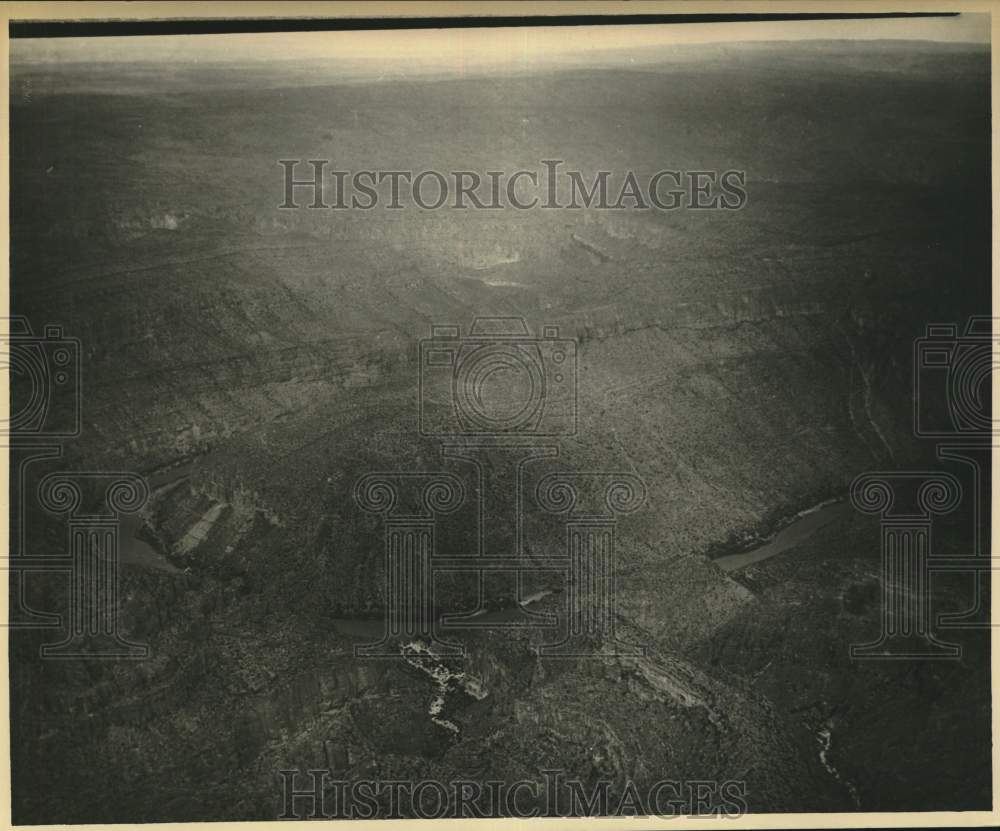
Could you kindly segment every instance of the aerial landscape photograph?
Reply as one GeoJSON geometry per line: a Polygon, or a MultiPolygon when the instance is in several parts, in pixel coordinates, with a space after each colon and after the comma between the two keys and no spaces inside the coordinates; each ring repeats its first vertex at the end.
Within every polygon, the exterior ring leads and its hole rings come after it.
{"type": "Polygon", "coordinates": [[[11,822],[16,825],[331,819],[602,817],[993,810],[990,580],[991,378],[999,334],[991,316],[991,27],[989,14],[601,25],[355,26],[202,29],[179,20],[136,33],[29,20],[9,28],[9,305],[0,352],[9,379],[7,580],[11,822]]]}

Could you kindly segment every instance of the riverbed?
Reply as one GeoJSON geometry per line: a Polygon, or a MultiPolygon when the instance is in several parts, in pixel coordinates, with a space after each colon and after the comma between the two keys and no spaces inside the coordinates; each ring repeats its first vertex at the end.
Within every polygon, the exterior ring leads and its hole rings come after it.
{"type": "MultiPolygon", "coordinates": [[[[171,573],[181,572],[168,558],[140,536],[143,529],[145,520],[142,513],[122,514],[119,521],[119,561],[123,564],[135,565],[143,568],[171,573]]],[[[146,480],[150,491],[150,502],[160,493],[179,484],[190,475],[193,463],[188,463],[156,472],[147,476],[146,480]]]]}
{"type": "Polygon", "coordinates": [[[847,502],[830,500],[798,513],[792,521],[762,544],[752,549],[715,558],[713,562],[725,571],[731,572],[771,558],[800,544],[824,527],[850,514],[852,508],[847,502]]]}
{"type": "MultiPolygon", "coordinates": [[[[825,501],[800,512],[786,525],[761,544],[754,548],[716,558],[712,561],[726,572],[732,572],[763,561],[782,553],[802,543],[823,528],[851,513],[851,506],[843,500],[835,499],[825,501]]],[[[336,628],[344,634],[371,638],[376,641],[382,635],[384,623],[381,617],[369,619],[339,619],[335,621],[336,628]]],[[[486,612],[474,617],[474,625],[479,627],[493,623],[503,623],[516,619],[519,609],[506,609],[486,612]]],[[[553,592],[543,591],[525,598],[518,605],[523,609],[528,609],[553,592]]]]}

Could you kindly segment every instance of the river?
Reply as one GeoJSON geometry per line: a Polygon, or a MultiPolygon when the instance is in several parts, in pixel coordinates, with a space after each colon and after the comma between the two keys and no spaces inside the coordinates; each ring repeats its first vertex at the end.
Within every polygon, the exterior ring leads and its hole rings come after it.
{"type": "MultiPolygon", "coordinates": [[[[821,529],[851,513],[851,505],[841,500],[828,500],[796,514],[792,521],[760,545],[752,549],[718,557],[712,561],[726,572],[732,572],[768,559],[799,545],[821,529]]],[[[366,619],[339,619],[335,621],[336,628],[344,634],[371,638],[376,641],[381,637],[384,626],[383,620],[379,617],[366,619]]],[[[476,616],[474,625],[479,626],[510,621],[518,617],[518,609],[488,611],[476,616]]],[[[519,605],[523,608],[528,608],[553,592],[544,591],[523,599],[519,605]]]]}
{"type": "MultiPolygon", "coordinates": [[[[370,638],[374,641],[380,640],[385,628],[385,624],[381,616],[373,618],[342,618],[334,620],[334,626],[340,632],[347,635],[370,638]]],[[[517,608],[506,608],[488,611],[477,614],[469,618],[475,623],[470,623],[470,627],[480,628],[495,623],[505,623],[517,621],[522,617],[517,608]]],[[[548,590],[542,590],[525,598],[519,602],[520,609],[530,610],[532,606],[536,606],[544,597],[556,593],[548,590]]],[[[455,630],[460,628],[456,623],[455,630]]],[[[439,625],[440,619],[443,615],[438,618],[439,625]]]]}
{"type": "MultiPolygon", "coordinates": [[[[142,513],[121,515],[119,525],[119,563],[138,566],[143,568],[177,574],[181,572],[166,556],[141,537],[145,521],[142,513]]],[[[190,476],[193,463],[189,462],[182,465],[155,472],[145,477],[150,491],[150,502],[159,494],[190,476]]]]}
{"type": "Polygon", "coordinates": [[[833,779],[845,787],[857,807],[861,809],[861,802],[859,792],[854,784],[841,776],[840,772],[834,767],[829,758],[832,742],[832,733],[835,721],[831,717],[818,732],[817,739],[819,746],[819,758],[823,766],[833,779]]]}
{"type": "Polygon", "coordinates": [[[799,512],[791,522],[762,544],[752,549],[715,558],[713,562],[725,571],[731,572],[768,559],[800,544],[824,527],[848,515],[852,511],[848,502],[828,500],[804,511],[799,512]]]}

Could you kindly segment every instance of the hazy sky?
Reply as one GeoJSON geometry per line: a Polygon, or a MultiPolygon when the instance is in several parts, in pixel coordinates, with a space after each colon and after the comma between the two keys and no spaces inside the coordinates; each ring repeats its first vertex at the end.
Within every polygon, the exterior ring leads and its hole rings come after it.
{"type": "Polygon", "coordinates": [[[760,24],[707,24],[512,28],[508,29],[421,30],[173,36],[12,40],[12,58],[16,61],[207,61],[236,62],[289,59],[378,60],[414,68],[424,65],[461,71],[479,66],[530,65],[556,62],[568,58],[582,58],[603,51],[697,43],[818,39],[902,39],[985,43],[989,41],[989,17],[984,14],[964,14],[957,17],[847,21],[795,21],[760,24]]]}

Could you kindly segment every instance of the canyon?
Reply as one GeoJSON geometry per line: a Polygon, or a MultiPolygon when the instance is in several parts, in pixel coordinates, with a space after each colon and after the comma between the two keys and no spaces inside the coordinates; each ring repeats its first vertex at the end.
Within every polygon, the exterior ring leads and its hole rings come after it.
{"type": "MultiPolygon", "coordinates": [[[[64,554],[65,528],[29,499],[47,471],[135,470],[149,479],[151,501],[121,532],[144,542],[121,559],[121,626],[151,654],[136,662],[42,661],[52,631],[16,628],[11,638],[13,801],[16,823],[273,819],[281,813],[278,770],[322,767],[345,779],[530,780],[555,767],[584,782],[651,783],[664,778],[745,781],[750,811],[975,809],[990,805],[989,630],[961,632],[963,659],[929,665],[850,661],[848,647],[878,631],[879,522],[837,503],[810,532],[781,538],[788,522],[819,503],[842,498],[863,470],[941,466],[913,429],[913,343],[931,321],[959,322],[990,309],[989,52],[969,46],[913,43],[894,57],[873,45],[774,44],[708,49],[702,56],[510,75],[372,80],[319,65],[304,86],[300,64],[130,70],[137,89],[114,85],[114,64],[37,65],[14,56],[14,86],[31,80],[32,96],[11,96],[12,311],[42,328],[56,322],[81,344],[83,430],[57,458],[31,464],[22,494],[32,550],[64,554]],[[475,528],[473,477],[418,429],[419,342],[438,324],[469,326],[478,317],[515,317],[577,341],[578,431],[557,441],[561,471],[629,471],[647,484],[646,504],[617,524],[617,632],[646,655],[546,661],[537,654],[540,630],[470,629],[457,635],[466,657],[439,660],[412,646],[395,661],[364,660],[354,650],[372,635],[342,621],[381,622],[386,606],[381,519],[357,508],[354,484],[370,471],[448,470],[464,478],[471,498],[442,527],[437,554],[467,551],[475,528]],[[282,211],[282,158],[324,158],[342,169],[518,170],[557,157],[591,177],[600,169],[746,170],[746,205],[735,211],[282,211]],[[740,557],[775,535],[782,548],[766,558],[740,557]]],[[[534,610],[559,614],[565,587],[541,570],[522,587],[534,610]]],[[[65,612],[66,583],[44,574],[25,580],[30,607],[65,612]]],[[[450,612],[473,609],[477,582],[462,574],[442,581],[437,597],[450,612]]],[[[563,550],[563,526],[529,515],[525,531],[537,556],[563,550]]],[[[935,544],[954,552],[968,547],[970,518],[961,512],[935,530],[935,544]]],[[[968,606],[971,584],[958,576],[934,585],[943,611],[968,606]]]]}

